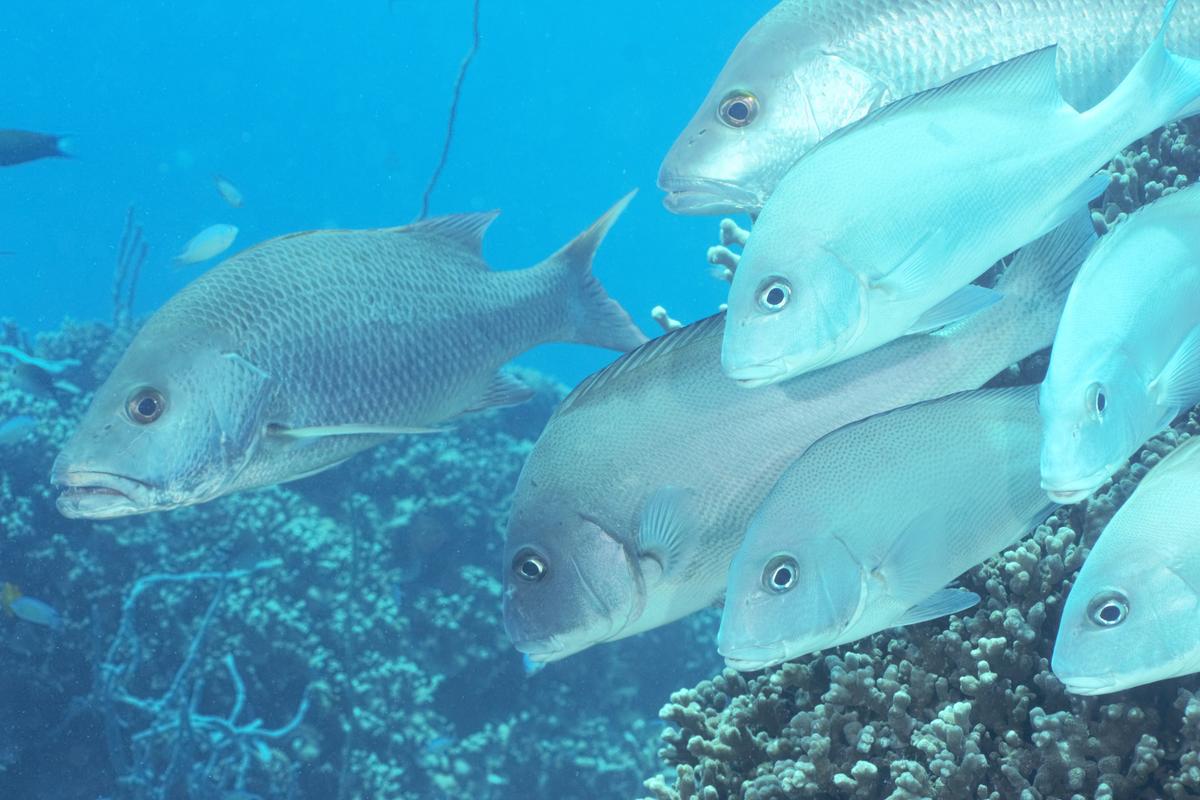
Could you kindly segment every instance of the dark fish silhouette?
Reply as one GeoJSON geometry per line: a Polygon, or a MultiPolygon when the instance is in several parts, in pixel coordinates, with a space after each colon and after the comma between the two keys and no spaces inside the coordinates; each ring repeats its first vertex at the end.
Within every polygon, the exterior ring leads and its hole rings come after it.
{"type": "Polygon", "coordinates": [[[0,166],[10,166],[50,157],[71,157],[68,138],[64,136],[12,129],[0,129],[0,166]]]}

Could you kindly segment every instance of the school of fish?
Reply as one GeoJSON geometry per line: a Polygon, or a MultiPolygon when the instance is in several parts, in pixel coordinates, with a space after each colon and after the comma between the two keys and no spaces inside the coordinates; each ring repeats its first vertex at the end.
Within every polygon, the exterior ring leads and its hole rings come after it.
{"type": "MultiPolygon", "coordinates": [[[[474,411],[520,403],[532,393],[502,365],[542,342],[577,342],[624,353],[565,397],[530,453],[515,489],[502,562],[504,627],[530,672],[591,647],[656,628],[716,604],[723,608],[716,646],[731,667],[749,672],[895,628],[961,613],[980,600],[954,579],[1017,541],[1060,505],[1087,501],[1149,440],[1200,401],[1200,188],[1174,191],[1129,216],[1097,241],[1089,205],[1110,183],[1102,169],[1119,150],[1167,123],[1200,111],[1200,0],[783,0],[745,35],[663,162],[657,179],[668,209],[679,214],[749,213],[755,225],[731,271],[727,309],[650,341],[592,274],[593,255],[632,197],[631,193],[550,257],[527,269],[493,271],[482,257],[483,238],[498,212],[449,215],[388,229],[304,231],[258,243],[201,274],[150,317],[101,387],[51,470],[62,515],[95,520],[162,511],[316,474],[394,437],[434,434],[474,411]],[[1014,364],[1050,347],[1049,367],[1040,385],[982,388],[1014,364]],[[978,282],[1000,261],[999,278],[978,282]]],[[[1155,466],[1101,534],[1066,600],[1051,668],[1069,692],[1098,695],[1200,670],[1200,636],[1190,634],[1200,596],[1197,499],[1200,446],[1188,440],[1155,466]]],[[[0,129],[0,167],[69,153],[62,136],[0,129]]],[[[68,391],[70,363],[39,361],[11,347],[0,353],[38,391],[68,391]]],[[[216,258],[232,246],[239,228],[219,223],[196,234],[174,260],[182,266],[216,258]]],[[[5,583],[0,607],[11,616],[60,631],[55,610],[5,583]]],[[[0,448],[22,443],[39,421],[22,415],[0,421],[0,448]]],[[[230,209],[243,207],[243,192],[218,174],[213,186],[230,209]]]]}

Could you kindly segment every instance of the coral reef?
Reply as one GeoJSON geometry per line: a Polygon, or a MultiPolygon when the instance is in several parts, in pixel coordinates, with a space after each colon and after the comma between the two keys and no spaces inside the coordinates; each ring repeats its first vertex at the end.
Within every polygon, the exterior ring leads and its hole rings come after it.
{"type": "Polygon", "coordinates": [[[38,420],[30,436],[0,449],[0,578],[57,607],[65,623],[61,633],[0,614],[0,795],[31,800],[57,798],[461,798],[633,796],[653,766],[661,725],[654,713],[671,688],[712,673],[719,663],[711,647],[712,617],[593,650],[529,675],[504,635],[500,609],[502,530],[517,473],[563,389],[534,372],[521,375],[538,393],[525,405],[469,416],[442,434],[400,438],[319,476],[172,512],[106,521],[67,520],[57,513],[47,475],[54,456],[136,327],[74,322],[35,338],[0,320],[0,341],[46,360],[74,358],[83,363],[63,375],[83,390],[76,393],[16,381],[0,358],[0,421],[25,414],[38,420]],[[651,676],[640,667],[652,658],[659,668],[651,676]]]}

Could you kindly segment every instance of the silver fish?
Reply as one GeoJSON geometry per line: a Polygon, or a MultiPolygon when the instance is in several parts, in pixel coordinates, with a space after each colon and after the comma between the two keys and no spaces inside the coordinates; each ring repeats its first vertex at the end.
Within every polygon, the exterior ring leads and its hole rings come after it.
{"type": "Polygon", "coordinates": [[[717,647],[730,667],[749,672],[863,638],[885,629],[932,620],[973,607],[981,599],[973,592],[944,585],[1029,532],[1054,508],[1040,488],[1039,458],[1040,430],[1036,386],[972,391],[895,410],[844,427],[819,440],[783,473],[749,524],[747,534],[732,563],[717,647]]]}
{"type": "Polygon", "coordinates": [[[1200,478],[1200,438],[1193,437],[1173,451],[1147,474],[1129,499],[1116,512],[1089,553],[1064,604],[1052,659],[1052,670],[1070,692],[1087,695],[1105,694],[1200,671],[1200,639],[1195,622],[1200,599],[1200,549],[1196,546],[1200,530],[1200,498],[1195,489],[1200,478]]]}
{"type": "Polygon", "coordinates": [[[239,231],[237,227],[229,224],[217,224],[208,227],[193,237],[173,260],[177,265],[186,265],[200,262],[213,258],[227,250],[231,246],[239,231]]]}
{"type": "Polygon", "coordinates": [[[570,244],[531,269],[493,273],[482,258],[482,238],[497,212],[450,216],[390,229],[299,233],[275,239],[238,254],[185,287],[146,323],[95,397],[79,427],[54,464],[53,481],[64,487],[57,506],[66,516],[108,518],[199,503],[234,491],[300,478],[320,471],[402,432],[427,432],[462,413],[526,400],[529,389],[497,371],[510,358],[544,341],[573,341],[628,351],[646,339],[591,273],[592,255],[629,200],[627,196],[570,244]]]}
{"type": "MultiPolygon", "coordinates": [[[[1090,108],[1113,90],[1147,48],[1158,29],[1163,0],[891,0],[783,0],[769,12],[742,38],[690,123],[682,131],[661,166],[658,182],[667,209],[679,214],[715,214],[745,211],[756,215],[788,169],[823,138],[888,103],[937,86],[974,71],[1056,43],[1059,49],[1057,71],[1063,97],[1078,109],[1090,108]]],[[[1178,9],[1166,42],[1174,52],[1200,57],[1200,3],[1188,2],[1178,9]]]]}
{"type": "Polygon", "coordinates": [[[728,568],[748,521],[780,474],[818,438],[848,423],[907,404],[978,387],[1002,369],[1050,344],[1071,278],[1095,237],[1089,218],[1085,215],[1021,252],[1001,279],[1002,301],[938,334],[904,338],[863,356],[788,382],[748,392],[720,375],[720,349],[723,321],[720,315],[670,333],[623,358],[578,386],[553,416],[522,470],[505,539],[504,624],[514,645],[537,661],[555,661],[595,644],[621,638],[671,622],[720,600],[724,593],[728,568]]]}
{"type": "MultiPolygon", "coordinates": [[[[1116,89],[1095,107],[1081,114],[1063,101],[1056,85],[1054,47],[1039,50],[890,105],[825,140],[787,173],[762,211],[732,279],[722,360],[725,374],[752,388],[847,359],[906,333],[935,329],[995,301],[995,294],[969,284],[995,261],[1069,218],[1110,185],[1109,175],[1098,172],[1121,147],[1174,119],[1200,111],[1200,61],[1172,55],[1159,36],[1116,89]],[[838,192],[841,184],[862,184],[867,192],[838,192]]],[[[1170,0],[1163,15],[1164,35],[1176,3],[1170,0]]]]}

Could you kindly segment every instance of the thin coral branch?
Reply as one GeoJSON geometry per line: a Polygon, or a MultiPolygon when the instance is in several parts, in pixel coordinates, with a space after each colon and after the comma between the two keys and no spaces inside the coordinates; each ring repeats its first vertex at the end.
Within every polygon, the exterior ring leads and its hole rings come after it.
{"type": "Polygon", "coordinates": [[[460,65],[457,78],[454,85],[451,104],[441,154],[423,195],[421,208],[418,219],[424,219],[428,214],[431,197],[447,161],[452,142],[462,87],[469,67],[479,48],[480,42],[480,0],[474,0],[472,22],[472,45],[460,65]]]}

